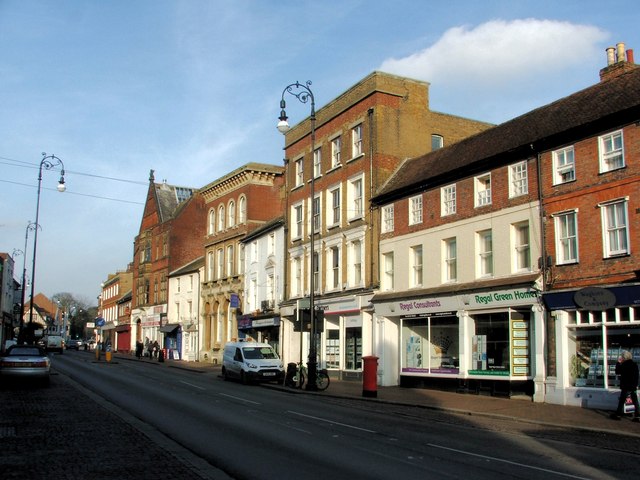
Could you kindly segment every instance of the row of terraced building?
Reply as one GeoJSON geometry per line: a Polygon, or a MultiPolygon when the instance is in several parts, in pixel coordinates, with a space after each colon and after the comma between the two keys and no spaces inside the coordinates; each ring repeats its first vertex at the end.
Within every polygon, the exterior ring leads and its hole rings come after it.
{"type": "Polygon", "coordinates": [[[283,165],[250,162],[197,189],[156,182],[153,172],[131,263],[126,270],[111,274],[102,286],[100,310],[106,322],[101,331],[120,351],[131,352],[137,342],[159,340],[170,359],[219,363],[226,342],[247,337],[273,344],[286,363],[304,360],[310,348],[310,332],[301,314],[308,305],[312,284],[317,312],[316,339],[320,362],[335,377],[358,380],[362,377],[363,357],[377,356],[377,384],[452,389],[462,392],[530,396],[536,401],[610,409],[617,399],[614,363],[623,348],[640,361],[640,70],[622,44],[607,50],[607,61],[597,84],[496,126],[430,110],[429,84],[376,71],[315,112],[315,122],[305,118],[285,134],[283,165]]]}

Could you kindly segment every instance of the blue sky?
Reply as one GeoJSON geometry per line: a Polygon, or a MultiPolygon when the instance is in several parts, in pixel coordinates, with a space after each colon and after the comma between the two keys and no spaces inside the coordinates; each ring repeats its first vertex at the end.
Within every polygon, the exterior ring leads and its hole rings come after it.
{"type": "MultiPolygon", "coordinates": [[[[138,232],[151,168],[157,181],[198,188],[251,161],[282,165],[283,137],[275,130],[283,87],[291,83],[310,80],[318,109],[376,69],[430,82],[430,106],[432,110],[499,123],[599,82],[598,71],[606,65],[605,48],[623,42],[640,56],[640,10],[634,1],[544,1],[298,0],[109,0],[0,0],[0,251],[24,250],[26,225],[35,219],[38,168],[43,152],[56,155],[65,163],[67,191],[61,195],[55,189],[60,172],[43,172],[35,290],[49,295],[67,291],[94,304],[107,274],[123,269],[132,260],[133,240],[138,232]]],[[[308,106],[289,103],[287,112],[293,125],[308,115],[308,106]]],[[[27,249],[27,277],[31,277],[32,231],[27,249]]],[[[16,255],[16,278],[21,279],[24,256],[16,255]]]]}

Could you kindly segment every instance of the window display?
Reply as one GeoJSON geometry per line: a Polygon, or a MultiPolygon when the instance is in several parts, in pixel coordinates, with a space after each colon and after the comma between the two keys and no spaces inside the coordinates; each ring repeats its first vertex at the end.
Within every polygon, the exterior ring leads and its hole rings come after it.
{"type": "Polygon", "coordinates": [[[345,368],[347,370],[358,370],[362,368],[362,328],[358,327],[356,328],[346,328],[345,333],[346,337],[345,341],[346,345],[345,368]]]}
{"type": "MultiPolygon", "coordinates": [[[[570,385],[578,387],[615,388],[619,387],[619,380],[615,374],[615,365],[623,350],[627,350],[632,353],[634,361],[640,365],[640,327],[628,325],[591,325],[587,326],[572,326],[569,330],[569,363],[570,385]]],[[[575,324],[576,314],[581,312],[571,312],[570,323],[575,324]]]]}
{"type": "Polygon", "coordinates": [[[339,329],[328,329],[326,337],[326,368],[331,369],[340,369],[340,346],[339,329]]]}
{"type": "Polygon", "coordinates": [[[402,372],[442,373],[459,373],[459,329],[457,317],[426,317],[413,319],[404,319],[402,331],[404,350],[402,372]]]}
{"type": "Polygon", "coordinates": [[[506,375],[510,375],[510,342],[509,311],[492,313],[474,315],[475,333],[473,340],[474,349],[472,370],[468,373],[475,374],[485,374],[506,375]]]}

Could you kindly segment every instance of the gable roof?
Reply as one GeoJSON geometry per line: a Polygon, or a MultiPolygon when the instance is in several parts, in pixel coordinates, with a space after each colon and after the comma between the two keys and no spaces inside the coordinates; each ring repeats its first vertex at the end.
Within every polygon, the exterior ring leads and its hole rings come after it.
{"type": "Polygon", "coordinates": [[[424,190],[462,176],[466,176],[515,159],[524,159],[546,149],[571,141],[581,135],[593,134],[607,128],[623,125],[640,118],[640,68],[634,68],[626,72],[537,109],[447,147],[405,161],[371,201],[380,204],[424,190]]]}
{"type": "Polygon", "coordinates": [[[190,199],[196,190],[197,189],[186,187],[180,187],[168,184],[163,182],[164,183],[154,183],[154,191],[157,202],[159,218],[161,223],[173,218],[179,205],[190,199]]]}

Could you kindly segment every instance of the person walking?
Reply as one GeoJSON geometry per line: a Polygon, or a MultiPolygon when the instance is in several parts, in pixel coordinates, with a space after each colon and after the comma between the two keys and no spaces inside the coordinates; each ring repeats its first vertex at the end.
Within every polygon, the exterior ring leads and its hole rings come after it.
{"type": "Polygon", "coordinates": [[[639,370],[638,366],[634,361],[631,352],[627,351],[623,351],[616,364],[615,368],[615,372],[620,378],[620,395],[616,412],[610,416],[618,421],[624,414],[624,407],[627,397],[630,396],[634,406],[634,421],[640,422],[640,410],[637,393],[639,377],[639,370]]]}

